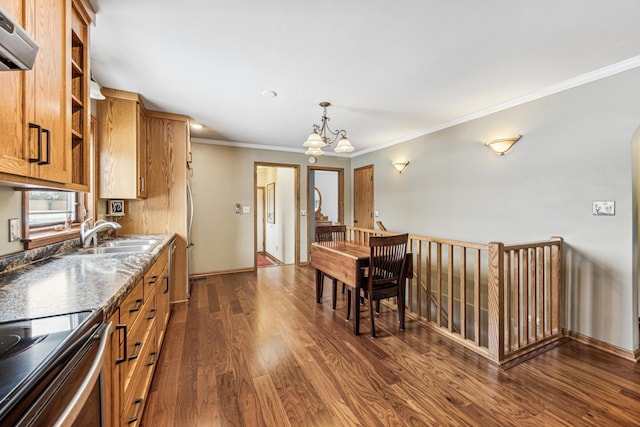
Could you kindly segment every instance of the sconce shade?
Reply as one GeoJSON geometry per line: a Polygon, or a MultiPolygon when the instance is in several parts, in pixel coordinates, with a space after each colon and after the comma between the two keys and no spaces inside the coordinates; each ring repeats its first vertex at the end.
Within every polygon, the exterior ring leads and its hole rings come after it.
{"type": "Polygon", "coordinates": [[[521,139],[522,135],[517,136],[493,140],[485,143],[485,146],[489,147],[492,151],[501,156],[508,152],[517,141],[521,139]]]}
{"type": "Polygon", "coordinates": [[[409,163],[409,161],[406,161],[402,162],[394,162],[393,165],[397,171],[401,174],[403,173],[409,163]]]}

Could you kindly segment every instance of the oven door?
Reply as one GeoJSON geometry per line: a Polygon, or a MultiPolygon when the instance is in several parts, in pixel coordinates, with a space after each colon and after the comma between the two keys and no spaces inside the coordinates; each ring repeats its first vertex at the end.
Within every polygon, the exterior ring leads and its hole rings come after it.
{"type": "Polygon", "coordinates": [[[105,372],[105,356],[108,349],[107,345],[112,323],[102,325],[82,347],[72,355],[64,367],[52,378],[45,382],[37,398],[24,413],[22,417],[17,421],[16,426],[91,426],[102,427],[106,426],[105,415],[106,408],[104,402],[106,394],[105,381],[107,376],[105,372]]]}

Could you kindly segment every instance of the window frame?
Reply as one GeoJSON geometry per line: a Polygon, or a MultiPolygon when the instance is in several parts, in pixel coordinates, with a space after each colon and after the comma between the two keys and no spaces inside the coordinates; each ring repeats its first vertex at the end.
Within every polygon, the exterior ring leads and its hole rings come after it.
{"type": "MultiPolygon", "coordinates": [[[[29,191],[34,189],[26,189],[22,192],[23,230],[23,237],[24,249],[31,249],[76,238],[80,236],[80,225],[82,221],[87,215],[87,199],[91,193],[76,192],[75,220],[71,225],[69,229],[59,228],[62,223],[34,226],[29,224],[29,191]]],[[[43,189],[40,191],[63,191],[65,190],[47,189],[43,189]]]]}

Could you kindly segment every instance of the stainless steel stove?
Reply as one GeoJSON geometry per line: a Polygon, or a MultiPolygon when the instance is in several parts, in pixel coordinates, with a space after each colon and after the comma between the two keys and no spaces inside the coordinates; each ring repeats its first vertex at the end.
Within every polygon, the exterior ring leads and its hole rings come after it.
{"type": "Polygon", "coordinates": [[[98,346],[96,343],[103,324],[103,311],[84,311],[80,312],[40,318],[0,323],[0,425],[42,425],[35,421],[47,419],[53,426],[52,416],[58,417],[65,408],[58,404],[57,414],[44,412],[47,406],[60,391],[63,383],[67,381],[75,366],[82,364],[82,359],[92,359],[98,346]]]}

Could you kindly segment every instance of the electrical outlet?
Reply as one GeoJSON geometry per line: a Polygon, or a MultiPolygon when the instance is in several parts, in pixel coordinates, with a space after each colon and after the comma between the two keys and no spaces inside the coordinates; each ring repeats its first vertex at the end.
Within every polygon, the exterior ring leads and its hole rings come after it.
{"type": "Polygon", "coordinates": [[[20,220],[17,218],[12,218],[14,219],[9,219],[9,242],[12,242],[20,240],[21,236],[21,229],[20,220]]]}
{"type": "Polygon", "coordinates": [[[301,212],[301,216],[306,216],[307,212],[306,210],[302,209],[301,212]]]}

